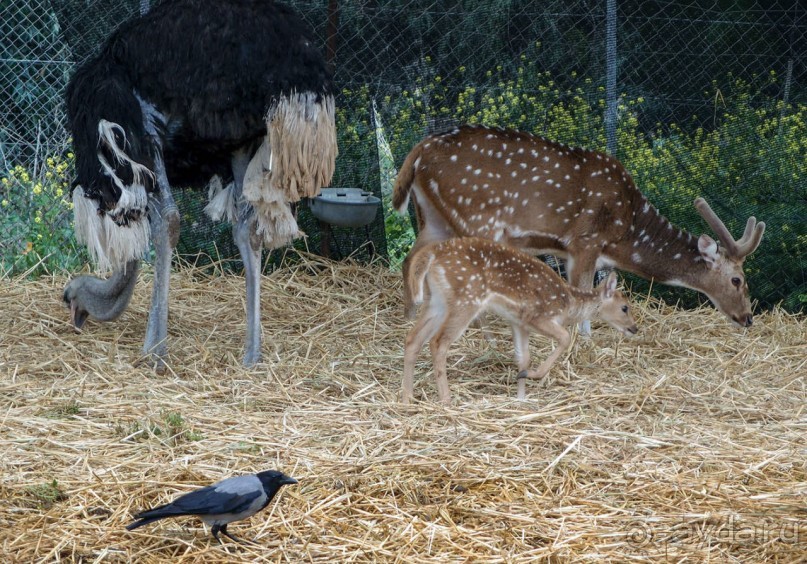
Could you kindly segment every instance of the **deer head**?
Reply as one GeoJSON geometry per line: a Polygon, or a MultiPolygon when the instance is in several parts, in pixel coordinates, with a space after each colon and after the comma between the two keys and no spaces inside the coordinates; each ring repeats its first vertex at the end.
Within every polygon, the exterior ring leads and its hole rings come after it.
{"type": "Polygon", "coordinates": [[[707,295],[716,308],[727,316],[738,326],[747,327],[753,324],[748,287],[743,270],[744,259],[759,246],[765,230],[765,223],[756,221],[756,217],[749,217],[743,235],[739,240],[735,240],[724,224],[703,198],[697,198],[694,203],[695,207],[714,232],[720,244],[708,235],[702,234],[698,239],[698,251],[707,268],[706,274],[700,277],[700,290],[707,295]]]}
{"type": "Polygon", "coordinates": [[[638,327],[632,315],[629,301],[618,288],[618,281],[616,273],[612,271],[605,280],[597,288],[600,294],[599,315],[603,321],[607,323],[616,330],[627,336],[635,335],[638,331],[638,327]]]}

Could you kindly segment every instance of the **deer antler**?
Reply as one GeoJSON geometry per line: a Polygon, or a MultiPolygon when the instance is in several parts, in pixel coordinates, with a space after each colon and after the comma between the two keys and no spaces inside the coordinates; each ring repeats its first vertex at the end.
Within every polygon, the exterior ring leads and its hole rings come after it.
{"type": "Polygon", "coordinates": [[[709,205],[704,199],[699,197],[695,200],[694,204],[701,215],[714,231],[719,240],[724,246],[730,256],[737,258],[744,258],[753,252],[760,244],[765,228],[765,222],[757,222],[755,217],[749,217],[743,235],[740,239],[735,241],[733,237],[722,221],[714,212],[709,205]]]}

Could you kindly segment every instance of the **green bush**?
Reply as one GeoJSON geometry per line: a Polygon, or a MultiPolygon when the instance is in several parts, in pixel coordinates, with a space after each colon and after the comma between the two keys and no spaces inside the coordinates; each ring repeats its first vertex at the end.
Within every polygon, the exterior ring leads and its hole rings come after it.
{"type": "Polygon", "coordinates": [[[72,222],[72,203],[69,197],[68,175],[73,171],[73,153],[63,156],[47,157],[41,167],[30,169],[17,165],[0,177],[0,235],[0,274],[11,275],[26,273],[33,276],[62,270],[73,271],[81,269],[88,259],[87,251],[76,243],[72,222]]]}
{"type": "MultiPolygon", "coordinates": [[[[804,310],[807,302],[807,132],[807,105],[788,105],[765,94],[764,84],[755,91],[745,81],[729,76],[721,83],[715,82],[703,98],[714,101],[710,128],[703,127],[698,116],[692,116],[692,123],[659,125],[650,133],[643,131],[640,121],[645,99],[624,94],[619,97],[617,130],[618,156],[633,176],[639,189],[672,221],[696,234],[709,230],[692,205],[696,196],[705,197],[737,238],[753,212],[769,225],[760,248],[747,259],[745,267],[753,297],[765,308],[780,303],[789,310],[804,310]]],[[[565,143],[605,150],[604,88],[590,79],[571,75],[557,80],[522,57],[521,65],[507,78],[501,66],[487,72],[487,82],[457,89],[446,86],[439,75],[427,71],[411,88],[383,98],[385,121],[394,157],[399,164],[431,123],[478,123],[527,130],[565,143]]],[[[656,285],[654,291],[667,299],[693,305],[702,298],[690,292],[656,285]]],[[[644,291],[649,287],[646,281],[634,279],[635,290],[644,291]]],[[[389,234],[389,248],[406,247],[396,240],[389,234]]],[[[779,78],[772,72],[766,79],[773,86],[779,78]]]]}

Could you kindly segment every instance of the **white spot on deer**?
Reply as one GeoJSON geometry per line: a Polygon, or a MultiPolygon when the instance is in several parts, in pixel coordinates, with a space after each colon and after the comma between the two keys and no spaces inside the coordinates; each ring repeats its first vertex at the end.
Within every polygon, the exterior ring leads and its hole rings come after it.
{"type": "Polygon", "coordinates": [[[570,178],[570,175],[566,174],[564,177],[565,180],[570,180],[571,176],[570,178]]]}
{"type": "Polygon", "coordinates": [[[467,184],[467,180],[466,178],[462,178],[460,182],[461,185],[465,185],[467,184]]]}
{"type": "Polygon", "coordinates": [[[543,158],[543,161],[548,162],[550,161],[549,157],[545,155],[543,158]]]}
{"type": "Polygon", "coordinates": [[[439,186],[436,180],[432,179],[429,180],[429,185],[432,190],[436,192],[439,188],[439,186]]]}
{"type": "Polygon", "coordinates": [[[481,173],[481,169],[476,169],[473,171],[474,175],[475,175],[479,176],[481,173]]]}
{"type": "Polygon", "coordinates": [[[515,170],[511,172],[511,176],[514,178],[517,177],[517,170],[516,172],[515,170]]]}
{"type": "Polygon", "coordinates": [[[524,199],[522,202],[522,206],[525,207],[528,205],[529,201],[528,199],[524,199]]]}
{"type": "Polygon", "coordinates": [[[575,169],[573,170],[580,170],[580,168],[581,168],[579,164],[575,164],[573,168],[575,169]]]}
{"type": "Polygon", "coordinates": [[[623,225],[623,221],[618,219],[614,221],[615,225],[619,226],[623,225]]]}
{"type": "Polygon", "coordinates": [[[679,260],[681,257],[682,256],[681,253],[677,253],[673,256],[673,260],[679,260]]]}
{"type": "Polygon", "coordinates": [[[457,155],[455,154],[453,155],[451,155],[450,159],[452,162],[456,162],[457,160],[457,155]]]}
{"type": "Polygon", "coordinates": [[[510,158],[508,158],[505,160],[505,164],[507,165],[510,165],[512,161],[510,158]]]}
{"type": "Polygon", "coordinates": [[[639,253],[635,252],[631,254],[631,259],[634,264],[640,264],[642,261],[641,255],[639,253]]]}
{"type": "Polygon", "coordinates": [[[643,213],[647,213],[649,210],[651,206],[649,202],[646,202],[643,207],[643,213]]]}

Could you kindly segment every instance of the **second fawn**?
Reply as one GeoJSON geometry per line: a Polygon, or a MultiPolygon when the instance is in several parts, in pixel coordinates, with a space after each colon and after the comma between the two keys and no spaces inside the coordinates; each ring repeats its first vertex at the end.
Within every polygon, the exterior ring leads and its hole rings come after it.
{"type": "Polygon", "coordinates": [[[571,345],[571,335],[566,326],[581,320],[598,316],[626,336],[638,331],[629,303],[617,286],[617,275],[612,272],[605,281],[593,290],[582,290],[569,285],[545,263],[517,249],[479,238],[454,238],[422,247],[412,257],[407,279],[415,304],[424,302],[424,289],[428,294],[420,315],[406,338],[402,392],[402,403],[410,403],[413,393],[414,366],[419,352],[428,339],[430,343],[436,383],[440,401],[445,404],[451,402],[446,372],[446,359],[449,346],[459,338],[471,322],[483,312],[490,311],[502,316],[512,327],[518,373],[518,399],[526,398],[525,378],[543,379],[557,359],[571,345]],[[530,370],[529,335],[531,330],[559,341],[557,347],[536,370],[530,370]]]}

